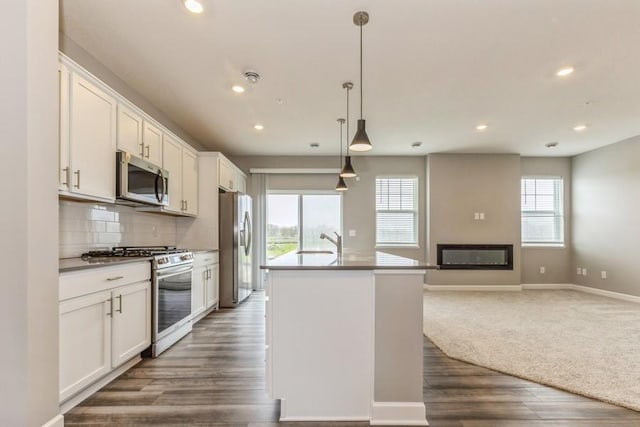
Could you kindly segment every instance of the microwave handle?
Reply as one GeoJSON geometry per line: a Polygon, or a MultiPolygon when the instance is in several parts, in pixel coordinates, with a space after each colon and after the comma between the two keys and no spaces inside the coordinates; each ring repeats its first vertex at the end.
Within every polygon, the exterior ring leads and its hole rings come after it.
{"type": "Polygon", "coordinates": [[[162,203],[164,200],[166,192],[166,185],[163,172],[160,168],[156,177],[155,187],[156,197],[158,201],[158,202],[162,203]],[[162,183],[162,191],[160,195],[158,192],[158,181],[159,179],[162,183]]]}

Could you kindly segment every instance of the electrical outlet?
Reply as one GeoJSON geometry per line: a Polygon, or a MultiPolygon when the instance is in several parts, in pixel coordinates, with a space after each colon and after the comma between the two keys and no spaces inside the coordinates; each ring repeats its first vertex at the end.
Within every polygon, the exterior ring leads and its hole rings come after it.
{"type": "Polygon", "coordinates": [[[579,267],[578,266],[576,274],[579,275],[583,274],[582,273],[582,269],[579,267]]]}
{"type": "Polygon", "coordinates": [[[582,269],[582,274],[583,276],[587,276],[587,269],[585,268],[582,269]]]}
{"type": "Polygon", "coordinates": [[[356,233],[357,234],[355,229],[350,229],[348,233],[349,235],[349,237],[356,237],[356,233]]]}
{"type": "Polygon", "coordinates": [[[360,176],[356,176],[355,180],[358,181],[360,181],[361,177],[360,179],[360,176]]]}
{"type": "Polygon", "coordinates": [[[480,218],[480,220],[484,220],[485,219],[485,215],[484,212],[481,212],[479,216],[480,218]]]}
{"type": "Polygon", "coordinates": [[[545,266],[540,266],[540,270],[539,268],[540,274],[545,274],[546,270],[545,266]]]}
{"type": "Polygon", "coordinates": [[[601,279],[607,279],[607,271],[601,271],[601,279]]]}

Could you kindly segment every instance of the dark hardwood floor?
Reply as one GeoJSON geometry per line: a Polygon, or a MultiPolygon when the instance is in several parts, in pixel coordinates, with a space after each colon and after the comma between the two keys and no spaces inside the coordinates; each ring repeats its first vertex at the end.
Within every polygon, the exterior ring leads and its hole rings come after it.
{"type": "MultiPolygon", "coordinates": [[[[65,425],[151,425],[158,426],[181,425],[238,426],[267,427],[279,425],[312,427],[329,426],[365,426],[369,423],[278,423],[279,403],[269,400],[264,389],[264,302],[262,293],[255,293],[237,309],[224,309],[211,314],[196,324],[192,333],[156,359],[146,359],[65,415],[65,425]]],[[[425,338],[424,345],[424,398],[431,427],[567,427],[640,426],[640,413],[565,392],[448,358],[425,338]]]]}

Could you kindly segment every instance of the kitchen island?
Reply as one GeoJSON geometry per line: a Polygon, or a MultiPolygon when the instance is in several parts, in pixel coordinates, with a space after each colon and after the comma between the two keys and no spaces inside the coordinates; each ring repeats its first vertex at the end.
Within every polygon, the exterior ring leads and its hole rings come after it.
{"type": "Polygon", "coordinates": [[[437,267],[413,260],[380,252],[364,253],[346,253],[341,258],[333,254],[285,254],[260,267],[268,271],[266,298],[267,389],[272,398],[281,400],[280,421],[348,421],[367,420],[373,425],[427,425],[423,396],[422,313],[424,276],[427,270],[437,267]]]}

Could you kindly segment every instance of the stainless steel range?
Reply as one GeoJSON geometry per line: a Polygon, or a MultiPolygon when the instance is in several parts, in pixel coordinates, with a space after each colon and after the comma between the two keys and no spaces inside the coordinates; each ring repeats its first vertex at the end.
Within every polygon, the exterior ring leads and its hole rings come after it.
{"type": "Polygon", "coordinates": [[[152,357],[156,357],[192,330],[191,315],[191,299],[193,256],[191,252],[173,247],[163,246],[161,247],[115,247],[110,251],[96,251],[83,254],[83,258],[114,257],[152,257],[152,297],[153,301],[152,322],[152,344],[149,352],[152,357]]]}

